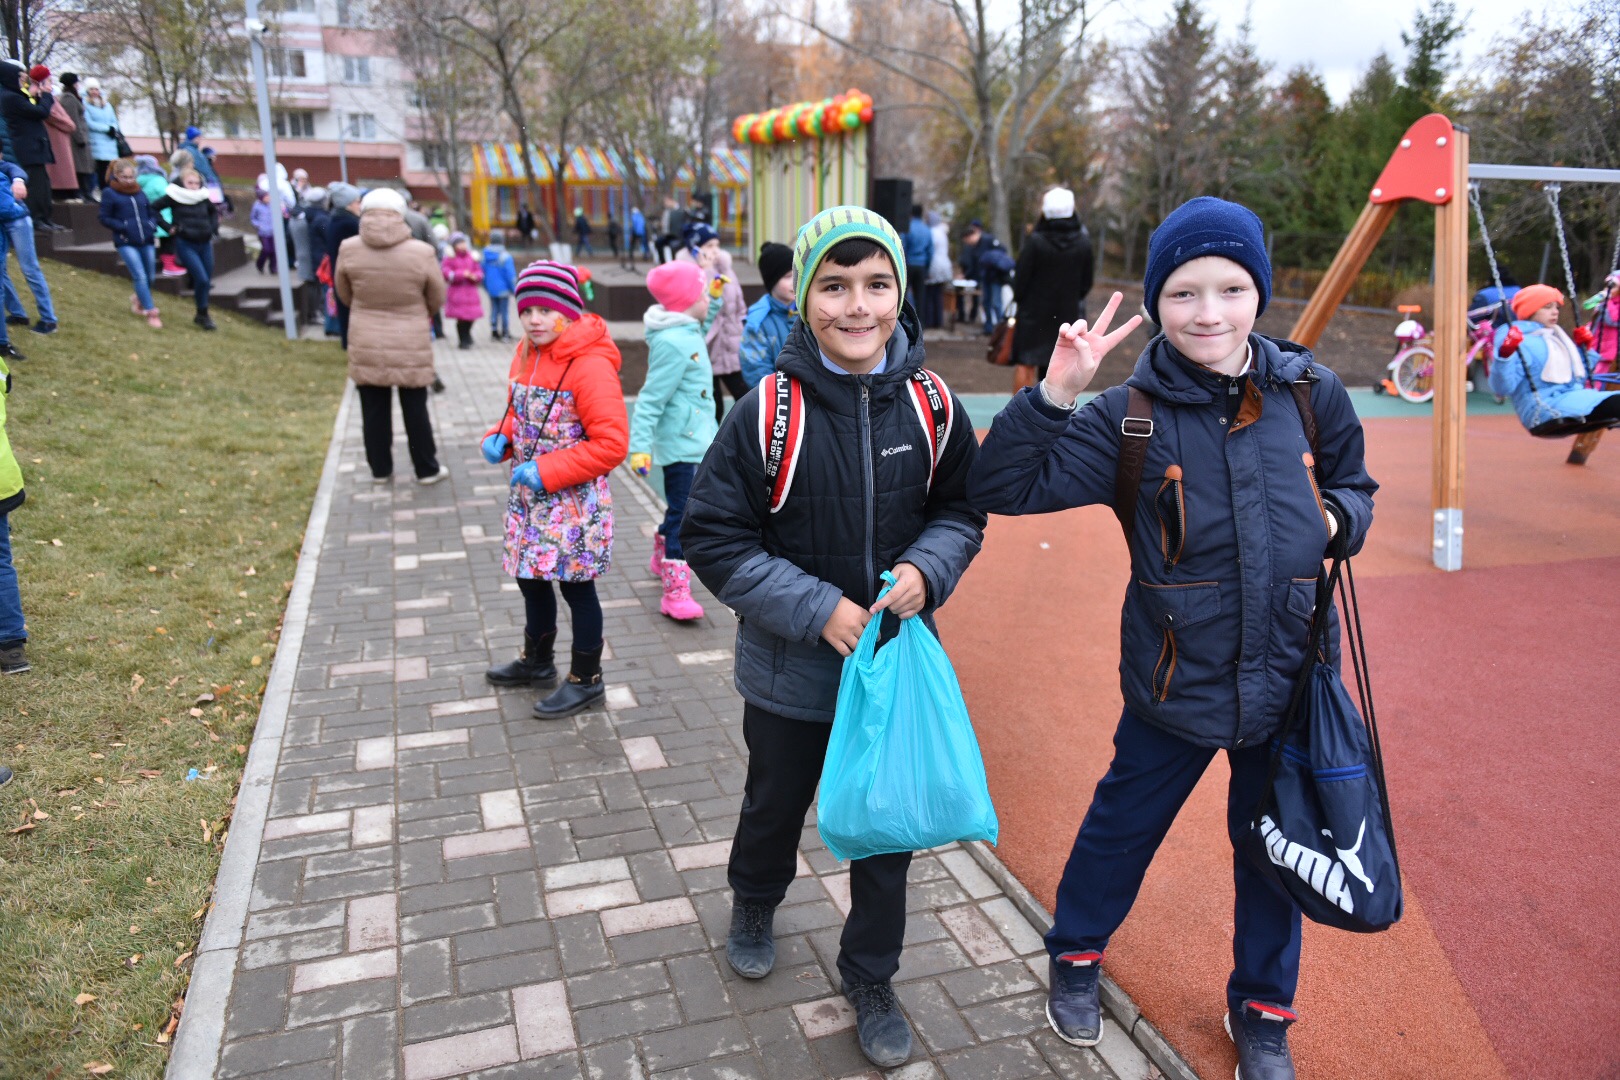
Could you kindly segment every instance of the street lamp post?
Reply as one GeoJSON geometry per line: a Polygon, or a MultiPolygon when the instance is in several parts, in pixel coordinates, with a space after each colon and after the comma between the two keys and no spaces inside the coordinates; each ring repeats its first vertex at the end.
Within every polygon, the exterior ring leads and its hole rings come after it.
{"type": "Polygon", "coordinates": [[[277,252],[276,262],[285,332],[289,340],[296,340],[298,336],[297,313],[293,304],[281,191],[278,180],[275,140],[271,119],[266,65],[263,42],[266,26],[258,17],[258,0],[246,0],[245,24],[250,40],[250,51],[264,155],[266,181],[269,191],[273,233],[277,252]]]}
{"type": "Polygon", "coordinates": [[[337,122],[338,138],[338,148],[340,164],[340,171],[341,181],[346,184],[349,182],[348,166],[346,152],[344,125],[344,117],[342,111],[338,110],[335,114],[337,122]]]}

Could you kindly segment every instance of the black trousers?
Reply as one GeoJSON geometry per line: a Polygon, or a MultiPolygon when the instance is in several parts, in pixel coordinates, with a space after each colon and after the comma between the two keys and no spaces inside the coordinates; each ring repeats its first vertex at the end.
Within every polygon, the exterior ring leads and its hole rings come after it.
{"type": "MultiPolygon", "coordinates": [[[[749,759],[742,808],[728,869],[728,881],[737,899],[774,906],[781,902],[796,873],[798,847],[807,812],[814,798],[832,725],[780,717],[750,704],[745,706],[743,724],[749,759]]],[[[905,852],[854,860],[850,868],[851,909],[842,934],[838,967],[845,984],[888,982],[898,969],[906,924],[906,881],[913,853],[905,852]]]]}
{"type": "Polygon", "coordinates": [[[472,328],[475,321],[466,319],[455,319],[458,336],[458,344],[464,348],[473,346],[472,328]]]}
{"type": "Polygon", "coordinates": [[[723,391],[729,392],[734,401],[739,401],[750,390],[740,371],[714,375],[713,380],[713,388],[717,421],[723,420],[725,413],[723,391]]]}
{"type": "Polygon", "coordinates": [[[36,223],[49,223],[52,219],[53,196],[46,164],[25,166],[27,193],[26,204],[33,218],[36,223]]]}
{"type": "MultiPolygon", "coordinates": [[[[362,410],[363,438],[368,463],[374,477],[386,477],[393,473],[392,437],[392,394],[395,388],[386,386],[357,386],[362,410]]],[[[398,387],[398,395],[411,459],[417,478],[435,475],[439,469],[433,432],[427,404],[428,388],[398,387]]]]}

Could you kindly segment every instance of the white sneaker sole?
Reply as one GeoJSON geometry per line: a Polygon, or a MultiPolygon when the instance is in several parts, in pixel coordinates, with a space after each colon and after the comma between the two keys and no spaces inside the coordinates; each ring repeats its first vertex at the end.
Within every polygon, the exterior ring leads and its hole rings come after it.
{"type": "Polygon", "coordinates": [[[1099,1020],[1098,1037],[1089,1040],[1077,1039],[1064,1034],[1052,1014],[1049,1000],[1045,1007],[1045,1015],[1052,1030],[1060,1039],[1073,1046],[1085,1048],[1094,1047],[1100,1042],[1106,1021],[1099,1020]]]}

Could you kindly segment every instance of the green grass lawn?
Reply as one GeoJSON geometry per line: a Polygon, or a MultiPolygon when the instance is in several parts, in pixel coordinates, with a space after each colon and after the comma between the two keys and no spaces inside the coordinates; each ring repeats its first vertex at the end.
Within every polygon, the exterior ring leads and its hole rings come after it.
{"type": "Polygon", "coordinates": [[[166,1065],[170,1014],[183,994],[276,642],[302,536],[344,381],[344,357],[334,344],[286,341],[282,332],[216,311],[221,330],[207,335],[191,325],[189,299],[164,298],[166,329],[155,332],[129,313],[127,284],[117,279],[46,262],[61,329],[51,338],[10,327],[26,362],[14,362],[7,429],[26,480],[27,504],[9,517],[29,636],[30,674],[0,680],[0,760],[18,775],[0,794],[0,1077],[38,1078],[92,1075],[160,1077],[166,1065]]]}

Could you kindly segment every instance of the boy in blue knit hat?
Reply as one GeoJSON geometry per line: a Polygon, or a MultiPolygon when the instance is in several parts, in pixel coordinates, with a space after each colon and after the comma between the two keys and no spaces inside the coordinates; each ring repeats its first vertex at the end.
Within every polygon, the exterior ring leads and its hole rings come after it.
{"type": "MultiPolygon", "coordinates": [[[[1121,298],[1116,292],[1095,327],[1063,326],[1044,381],[1014,397],[992,424],[968,487],[975,506],[1002,514],[1047,513],[1096,502],[1113,506],[1126,534],[1133,567],[1125,595],[1120,670],[1125,709],[1115,736],[1115,755],[1090,804],[1059,885],[1050,952],[1049,1024],[1068,1043],[1091,1047],[1102,1037],[1097,981],[1106,944],[1129,911],[1154,853],[1217,750],[1226,749],[1231,771],[1228,824],[1235,845],[1266,791],[1270,748],[1306,656],[1318,573],[1325,555],[1358,551],[1370,526],[1375,485],[1364,468],[1362,429],[1340,380],[1298,345],[1252,333],[1272,286],[1261,221],[1242,205],[1198,197],[1171,213],[1152,235],[1144,286],[1145,310],[1160,327],[1126,382],[1077,407],[1104,352],[1139,320],[1103,337],[1121,298]]],[[[1240,856],[1235,859],[1234,969],[1228,983],[1225,1024],[1237,1048],[1240,1080],[1292,1080],[1295,1074],[1287,1043],[1300,954],[1300,910],[1280,887],[1240,856]]]]}
{"type": "MultiPolygon", "coordinates": [[[[771,373],[727,414],[691,489],[681,533],[686,559],[704,584],[739,616],[734,683],[744,699],[743,732],[749,751],[748,776],[727,876],[734,895],[727,959],[744,978],[763,978],[774,963],[773,914],[795,876],[798,846],[826,753],[843,663],[870,620],[885,611],[930,622],[980,547],[984,518],[967,502],[965,484],[978,446],[963,406],[924,365],[920,324],[905,298],[906,268],[901,239],[887,221],[863,207],[835,207],[816,216],[798,234],[792,263],[798,312],[771,373]],[[899,583],[879,601],[880,575],[891,570],[899,583]]],[[[850,868],[850,908],[837,961],[845,994],[855,1006],[860,1047],[880,1067],[895,1067],[909,1056],[913,1039],[891,988],[905,936],[907,873],[910,851],[854,860],[850,868]]]]}

